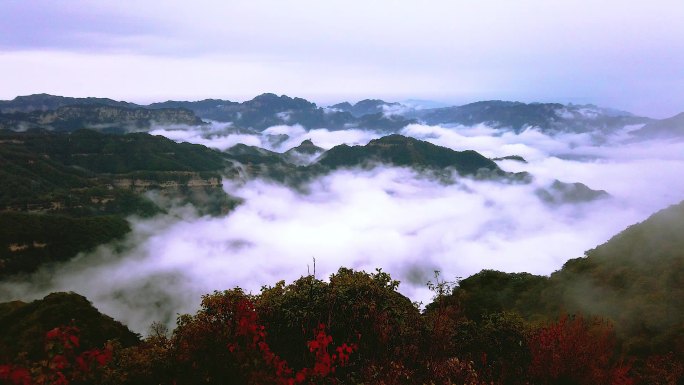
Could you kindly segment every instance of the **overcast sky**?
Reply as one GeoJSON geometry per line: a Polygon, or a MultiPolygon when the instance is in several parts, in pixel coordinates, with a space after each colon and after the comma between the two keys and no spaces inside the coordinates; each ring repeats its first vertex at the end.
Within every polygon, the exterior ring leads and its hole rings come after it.
{"type": "Polygon", "coordinates": [[[594,103],[655,117],[668,117],[684,110],[684,0],[616,1],[481,0],[415,1],[281,1],[254,0],[208,1],[67,1],[5,0],[0,3],[0,99],[41,92],[72,96],[99,96],[145,103],[169,99],[195,100],[210,97],[241,101],[266,91],[303,97],[323,105],[372,97],[393,100],[419,98],[459,104],[485,99],[594,103]]]}

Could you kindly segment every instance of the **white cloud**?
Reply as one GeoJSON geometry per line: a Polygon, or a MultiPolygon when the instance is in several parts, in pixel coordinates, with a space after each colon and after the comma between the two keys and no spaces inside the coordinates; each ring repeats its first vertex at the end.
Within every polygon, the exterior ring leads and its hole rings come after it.
{"type": "MultiPolygon", "coordinates": [[[[372,170],[340,170],[312,181],[304,193],[265,180],[253,180],[243,184],[226,182],[225,189],[245,202],[224,218],[198,217],[189,207],[179,209],[168,215],[146,220],[134,220],[134,231],[125,242],[122,253],[106,246],[58,268],[54,274],[39,273],[32,282],[1,284],[1,299],[33,298],[55,290],[71,290],[84,294],[102,310],[143,332],[153,320],[173,323],[176,313],[194,311],[202,294],[238,286],[253,291],[282,279],[290,281],[304,275],[316,257],[317,275],[324,278],[341,266],[370,270],[379,267],[403,281],[400,290],[414,300],[429,301],[430,294],[423,285],[437,268],[448,279],[468,276],[484,268],[547,274],[561,267],[564,262],[605,241],[629,225],[642,220],[655,211],[684,199],[684,180],[680,177],[684,164],[684,143],[652,142],[636,144],[613,142],[608,145],[596,145],[585,135],[569,135],[561,139],[532,131],[492,136],[493,131],[487,127],[450,128],[410,125],[405,132],[457,149],[472,147],[491,155],[528,155],[529,164],[505,160],[499,164],[511,171],[531,171],[537,180],[527,185],[458,179],[451,185],[404,168],[379,167],[372,170]],[[535,196],[534,189],[545,186],[556,178],[568,182],[582,182],[596,189],[606,189],[614,198],[576,205],[548,206],[535,196]],[[563,159],[562,154],[575,156],[574,160],[563,159]]],[[[322,130],[317,134],[331,141],[368,139],[356,132],[322,130]]],[[[297,136],[312,135],[297,127],[281,126],[268,132],[297,136]]],[[[187,132],[188,138],[196,139],[197,133],[187,132]]],[[[186,139],[175,130],[176,139],[186,139]]]]}
{"type": "Polygon", "coordinates": [[[261,133],[248,134],[238,133],[228,124],[213,122],[207,127],[188,126],[178,127],[155,127],[149,133],[153,135],[161,135],[178,142],[186,142],[205,145],[205,146],[223,151],[239,143],[263,148],[277,152],[284,152],[291,148],[295,147],[305,140],[309,139],[316,145],[324,149],[328,149],[341,144],[357,145],[366,143],[380,136],[376,133],[359,129],[336,130],[320,129],[307,130],[300,125],[281,125],[269,127],[261,133]],[[288,135],[287,139],[274,141],[273,136],[288,135]]]}

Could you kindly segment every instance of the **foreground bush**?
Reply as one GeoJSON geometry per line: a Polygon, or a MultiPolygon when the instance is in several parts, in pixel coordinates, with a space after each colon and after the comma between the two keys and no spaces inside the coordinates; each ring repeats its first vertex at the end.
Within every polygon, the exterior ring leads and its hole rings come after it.
{"type": "Polygon", "coordinates": [[[80,346],[78,329],[71,327],[49,330],[45,340],[44,356],[37,360],[21,354],[12,361],[0,366],[0,384],[169,384],[234,384],[238,385],[361,384],[491,385],[496,384],[544,385],[549,384],[678,384],[684,371],[676,354],[628,358],[621,355],[612,325],[604,320],[575,315],[532,325],[514,312],[492,312],[469,318],[458,297],[449,296],[455,285],[435,284],[435,300],[424,312],[397,291],[398,283],[381,271],[370,273],[341,269],[326,282],[307,275],[287,285],[282,281],[252,296],[237,288],[204,296],[197,314],[180,316],[172,334],[157,324],[149,337],[135,346],[127,347],[111,342],[100,348],[80,346]]]}

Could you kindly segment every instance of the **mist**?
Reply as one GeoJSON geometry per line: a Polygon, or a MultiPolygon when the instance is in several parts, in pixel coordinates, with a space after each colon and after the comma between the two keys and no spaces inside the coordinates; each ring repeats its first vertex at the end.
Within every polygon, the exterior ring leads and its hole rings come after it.
{"type": "MultiPolygon", "coordinates": [[[[425,284],[437,269],[448,280],[471,275],[483,269],[548,274],[562,267],[563,263],[602,243],[631,224],[644,220],[653,212],[684,199],[684,142],[653,141],[636,143],[628,139],[629,126],[613,135],[599,138],[584,134],[547,134],[531,129],[518,134],[503,132],[485,126],[459,127],[408,125],[401,133],[457,150],[473,149],[489,157],[521,155],[528,163],[509,160],[497,162],[505,171],[529,171],[535,178],[529,185],[463,178],[455,174],[450,181],[410,169],[379,165],[371,170],[343,169],[317,178],[298,190],[265,179],[224,180],[224,190],[244,202],[224,217],[199,216],[192,206],[175,207],[167,214],[148,219],[130,218],[134,230],[126,239],[78,256],[75,260],[39,271],[28,280],[0,283],[0,301],[39,298],[52,291],[74,291],[86,296],[103,312],[127,324],[134,331],[144,333],[154,320],[173,326],[178,313],[195,312],[203,294],[239,286],[256,294],[263,285],[272,285],[283,279],[289,282],[313,271],[313,258],[316,262],[315,276],[324,279],[342,266],[370,271],[380,267],[402,282],[398,289],[414,301],[430,302],[431,295],[425,284]],[[605,189],[612,197],[587,203],[550,205],[537,197],[535,190],[549,186],[556,179],[566,182],[581,182],[593,189],[605,189]]],[[[276,126],[262,133],[237,133],[228,125],[213,124],[207,128],[156,128],[152,132],[175,140],[199,143],[222,150],[240,142],[282,152],[308,138],[324,149],[341,143],[362,144],[380,135],[360,130],[305,130],[299,126],[276,126]],[[274,143],[273,136],[288,135],[286,139],[274,143]]]]}
{"type": "Polygon", "coordinates": [[[378,138],[383,135],[375,132],[359,129],[336,130],[320,129],[307,130],[299,124],[291,125],[281,125],[270,127],[262,132],[246,132],[235,129],[230,123],[211,122],[207,127],[181,126],[155,126],[148,132],[152,135],[160,135],[179,142],[183,141],[202,145],[219,150],[224,151],[237,144],[242,144],[260,147],[271,151],[282,152],[299,145],[303,140],[310,139],[318,146],[325,149],[329,149],[337,145],[343,144],[354,145],[365,144],[372,139],[378,138]]]}

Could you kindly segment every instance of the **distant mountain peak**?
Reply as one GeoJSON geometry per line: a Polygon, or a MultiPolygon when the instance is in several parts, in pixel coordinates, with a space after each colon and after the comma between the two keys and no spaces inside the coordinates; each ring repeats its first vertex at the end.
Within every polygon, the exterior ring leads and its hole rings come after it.
{"type": "Polygon", "coordinates": [[[461,174],[466,175],[474,175],[479,173],[483,170],[497,174],[503,175],[503,171],[491,160],[472,150],[464,151],[457,151],[413,138],[397,134],[393,134],[372,140],[366,146],[352,146],[342,145],[334,147],[323,155],[318,163],[331,168],[364,166],[375,163],[382,163],[397,166],[404,166],[436,169],[453,168],[461,174]]]}
{"type": "Polygon", "coordinates": [[[364,99],[352,105],[351,103],[346,102],[338,103],[329,107],[342,111],[351,113],[354,117],[361,117],[366,115],[383,114],[399,109],[408,109],[408,107],[396,102],[389,102],[379,99],[364,99]]]}
{"type": "Polygon", "coordinates": [[[281,98],[290,98],[285,95],[284,95],[280,97],[277,95],[273,93],[263,93],[261,94],[256,96],[251,100],[254,101],[272,101],[277,100],[281,98]]]}

